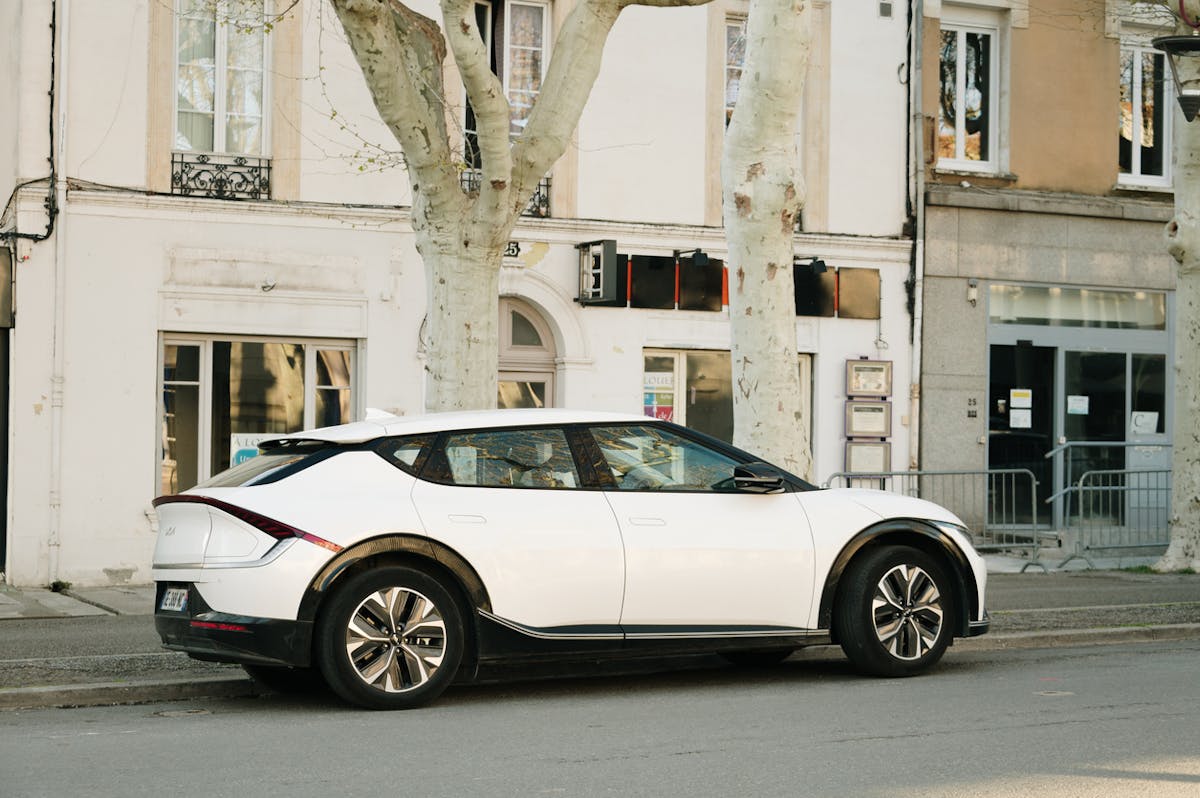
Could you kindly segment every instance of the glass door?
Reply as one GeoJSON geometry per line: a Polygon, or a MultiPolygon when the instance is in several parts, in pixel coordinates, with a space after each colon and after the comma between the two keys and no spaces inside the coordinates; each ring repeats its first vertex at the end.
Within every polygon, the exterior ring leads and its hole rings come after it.
{"type": "Polygon", "coordinates": [[[988,469],[1028,469],[1038,484],[1032,493],[1027,479],[1016,478],[995,483],[1004,486],[1009,495],[988,497],[992,506],[1003,503],[1008,520],[1021,524],[1032,524],[1045,515],[1044,504],[1052,493],[1053,479],[1053,462],[1046,456],[1054,446],[1055,348],[1023,344],[1013,345],[993,344],[990,348],[990,373],[988,407],[988,469]]]}

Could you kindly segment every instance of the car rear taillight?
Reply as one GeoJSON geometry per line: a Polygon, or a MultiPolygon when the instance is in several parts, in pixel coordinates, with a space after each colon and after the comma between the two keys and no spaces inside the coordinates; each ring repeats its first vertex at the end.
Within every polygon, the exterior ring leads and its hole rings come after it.
{"type": "Polygon", "coordinates": [[[236,518],[263,533],[278,540],[285,540],[289,538],[299,538],[334,552],[340,552],[342,547],[325,539],[263,515],[210,497],[190,494],[178,494],[158,497],[152,502],[155,507],[169,503],[194,503],[210,506],[236,518]]]}

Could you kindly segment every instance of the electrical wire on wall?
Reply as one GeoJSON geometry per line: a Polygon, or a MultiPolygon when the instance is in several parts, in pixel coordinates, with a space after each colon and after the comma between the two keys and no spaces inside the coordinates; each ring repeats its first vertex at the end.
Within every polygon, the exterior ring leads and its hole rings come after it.
{"type": "Polygon", "coordinates": [[[48,160],[50,172],[48,177],[25,181],[16,185],[6,203],[4,210],[0,215],[0,224],[8,218],[17,196],[24,189],[30,186],[45,183],[49,186],[45,205],[47,212],[47,223],[43,233],[22,233],[16,230],[16,221],[13,222],[13,230],[6,232],[0,232],[0,239],[23,239],[35,242],[45,241],[53,235],[58,210],[57,187],[55,112],[56,100],[56,88],[57,22],[58,0],[52,0],[51,5],[50,37],[51,41],[50,56],[49,119],[49,141],[48,160]]]}

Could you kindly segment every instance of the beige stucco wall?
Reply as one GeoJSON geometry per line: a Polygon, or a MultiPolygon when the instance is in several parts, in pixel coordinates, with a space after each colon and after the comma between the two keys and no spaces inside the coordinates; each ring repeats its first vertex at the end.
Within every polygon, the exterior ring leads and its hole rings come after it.
{"type": "MultiPolygon", "coordinates": [[[[1118,103],[1119,38],[1106,35],[1106,0],[1039,0],[1019,19],[1016,10],[998,12],[1009,21],[1001,29],[1001,93],[1000,144],[1007,150],[1001,175],[970,177],[978,185],[1099,195],[1111,193],[1117,180],[1117,149],[1116,122],[1118,103]]],[[[924,107],[927,152],[933,152],[939,96],[940,18],[926,16],[924,29],[922,102],[924,107]]],[[[939,173],[933,158],[927,158],[928,178],[931,182],[960,183],[963,175],[939,173]]],[[[944,15],[953,5],[944,1],[940,10],[944,15]]],[[[986,3],[997,8],[1004,3],[986,3]]]]}

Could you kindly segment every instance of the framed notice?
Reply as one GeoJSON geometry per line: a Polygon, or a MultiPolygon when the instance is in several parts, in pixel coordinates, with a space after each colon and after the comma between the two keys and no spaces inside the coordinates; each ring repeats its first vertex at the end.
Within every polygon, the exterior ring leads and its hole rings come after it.
{"type": "Polygon", "coordinates": [[[884,438],[891,436],[891,401],[866,401],[852,400],[845,403],[845,434],[847,438],[861,437],[884,438]]]}
{"type": "Polygon", "coordinates": [[[850,473],[858,473],[873,474],[889,472],[891,467],[890,458],[891,444],[887,442],[863,442],[851,441],[846,443],[845,470],[850,473]]]}
{"type": "Polygon", "coordinates": [[[892,361],[847,360],[846,365],[846,396],[861,396],[886,397],[892,395],[892,361]]]}

